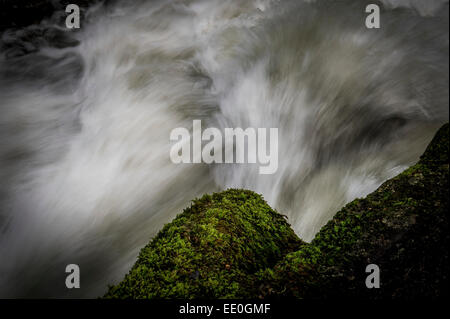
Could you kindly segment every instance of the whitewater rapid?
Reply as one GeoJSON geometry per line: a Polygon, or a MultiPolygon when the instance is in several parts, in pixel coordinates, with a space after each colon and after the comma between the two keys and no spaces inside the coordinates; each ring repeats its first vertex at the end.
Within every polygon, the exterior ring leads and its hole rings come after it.
{"type": "Polygon", "coordinates": [[[117,283],[132,266],[140,249],[196,196],[233,187],[250,189],[262,194],[269,204],[285,215],[299,236],[308,241],[346,203],[357,197],[363,197],[416,161],[440,125],[448,120],[448,1],[385,0],[380,29],[366,29],[364,5],[375,1],[326,1],[214,0],[162,1],[121,1],[89,8],[80,31],[67,31],[61,21],[63,11],[35,26],[3,32],[0,43],[0,297],[95,297],[103,294],[108,284],[117,283]],[[198,118],[206,127],[279,128],[279,167],[274,175],[260,175],[256,164],[173,164],[169,159],[171,129],[190,126],[198,118]],[[81,271],[81,289],[65,289],[66,264],[79,264],[81,271]]]}

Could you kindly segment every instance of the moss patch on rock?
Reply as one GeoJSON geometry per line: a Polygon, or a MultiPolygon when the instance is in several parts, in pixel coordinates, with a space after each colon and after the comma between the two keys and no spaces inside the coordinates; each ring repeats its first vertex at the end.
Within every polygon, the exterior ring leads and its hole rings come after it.
{"type": "Polygon", "coordinates": [[[310,299],[339,298],[347,297],[365,299],[435,297],[448,296],[448,248],[449,240],[448,217],[448,145],[449,127],[447,123],[438,132],[417,164],[382,185],[374,192],[363,199],[356,199],[344,207],[321,230],[310,244],[303,243],[294,233],[283,216],[272,210],[260,196],[250,191],[233,189],[199,198],[172,222],[164,227],[159,233],[141,252],[137,262],[122,282],[110,288],[105,297],[110,298],[279,298],[289,297],[310,299]],[[365,282],[368,275],[365,270],[368,264],[377,264],[381,272],[381,287],[377,289],[367,289],[365,282]]]}
{"type": "Polygon", "coordinates": [[[386,182],[366,198],[354,200],[337,213],[334,218],[325,225],[310,244],[304,246],[299,250],[286,256],[276,267],[260,272],[261,288],[258,293],[261,297],[272,297],[289,296],[299,298],[340,298],[345,297],[371,299],[392,298],[439,297],[448,295],[448,248],[449,240],[448,217],[448,149],[449,127],[447,123],[437,133],[418,163],[394,178],[386,182]],[[380,289],[368,289],[364,281],[368,275],[365,271],[367,265],[372,263],[380,266],[380,289]]]}
{"type": "Polygon", "coordinates": [[[256,272],[264,268],[271,267],[286,254],[298,248],[302,243],[290,227],[283,216],[274,211],[259,195],[251,191],[231,189],[224,192],[205,196],[193,201],[192,206],[186,209],[170,223],[166,225],[148,245],[142,249],[137,262],[122,282],[110,288],[105,297],[110,298],[231,298],[250,297],[249,292],[253,290],[256,272]]]}

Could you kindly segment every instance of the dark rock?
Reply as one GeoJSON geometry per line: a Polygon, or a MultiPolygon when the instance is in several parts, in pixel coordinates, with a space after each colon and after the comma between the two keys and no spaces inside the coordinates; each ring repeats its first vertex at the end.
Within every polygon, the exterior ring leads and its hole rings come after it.
{"type": "Polygon", "coordinates": [[[404,299],[448,297],[448,271],[449,267],[448,254],[449,235],[448,222],[448,145],[449,127],[447,123],[437,133],[418,163],[396,177],[386,182],[377,190],[363,199],[358,199],[348,204],[319,232],[311,243],[288,255],[274,268],[261,273],[260,279],[266,290],[256,292],[265,297],[291,296],[298,298],[346,298],[383,299],[400,298],[404,299]],[[368,289],[365,284],[365,267],[371,263],[377,264],[380,269],[381,288],[377,289],[368,289]]]}
{"type": "Polygon", "coordinates": [[[356,199],[344,207],[323,227],[310,244],[305,244],[297,238],[283,216],[274,211],[254,192],[243,190],[230,190],[220,193],[204,196],[163,228],[155,238],[142,250],[136,263],[122,282],[109,288],[105,298],[281,298],[290,297],[311,299],[350,298],[362,299],[423,298],[448,297],[448,246],[449,242],[448,215],[448,141],[449,127],[447,123],[440,129],[417,164],[382,185],[374,192],[363,199],[356,199]],[[367,265],[373,263],[379,266],[381,273],[381,288],[368,289],[365,284],[367,265]]]}
{"type": "Polygon", "coordinates": [[[220,193],[204,196],[196,201],[173,221],[165,226],[159,233],[140,253],[138,260],[124,280],[116,286],[111,287],[105,297],[110,298],[231,298],[251,297],[257,272],[268,267],[273,267],[283,256],[299,247],[302,243],[289,226],[284,217],[276,212],[258,195],[250,191],[231,189],[220,193]]]}

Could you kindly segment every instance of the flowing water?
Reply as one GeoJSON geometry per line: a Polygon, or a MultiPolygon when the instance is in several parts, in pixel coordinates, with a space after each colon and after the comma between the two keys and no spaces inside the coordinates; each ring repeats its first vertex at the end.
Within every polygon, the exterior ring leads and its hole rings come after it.
{"type": "Polygon", "coordinates": [[[67,31],[64,27],[65,12],[58,13],[38,25],[3,32],[0,44],[0,297],[95,297],[103,294],[108,284],[117,283],[133,264],[139,251],[159,229],[199,195],[232,187],[247,188],[262,194],[269,204],[286,215],[298,235],[308,241],[346,203],[357,197],[363,197],[416,161],[439,126],[448,120],[448,1],[384,0],[380,29],[366,29],[364,6],[372,1],[206,0],[162,1],[123,1],[90,7],[79,31],[67,31]],[[279,169],[274,175],[260,175],[256,164],[173,164],[170,160],[170,131],[177,127],[191,128],[193,119],[201,119],[204,127],[279,128],[279,169]],[[81,269],[81,289],[68,290],[65,286],[65,264],[77,263],[81,269]]]}

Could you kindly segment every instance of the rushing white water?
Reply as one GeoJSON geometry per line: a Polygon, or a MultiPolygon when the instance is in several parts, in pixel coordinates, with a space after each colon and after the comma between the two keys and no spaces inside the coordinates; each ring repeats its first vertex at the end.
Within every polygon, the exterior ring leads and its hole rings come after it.
{"type": "Polygon", "coordinates": [[[0,64],[0,296],[94,297],[103,294],[108,284],[118,282],[133,264],[140,248],[195,197],[231,187],[246,188],[261,193],[270,204],[287,216],[298,235],[307,241],[347,202],[366,195],[385,181],[416,161],[439,126],[448,120],[448,1],[385,0],[380,29],[365,29],[365,1],[326,1],[214,0],[162,1],[119,1],[113,5],[91,7],[79,33],[62,30],[61,13],[40,24],[20,30],[9,30],[2,34],[0,64]],[[171,129],[178,127],[190,127],[194,118],[212,127],[279,127],[279,168],[275,175],[260,175],[255,164],[172,164],[169,158],[171,129]],[[81,289],[65,289],[65,264],[77,263],[81,269],[81,289]]]}

